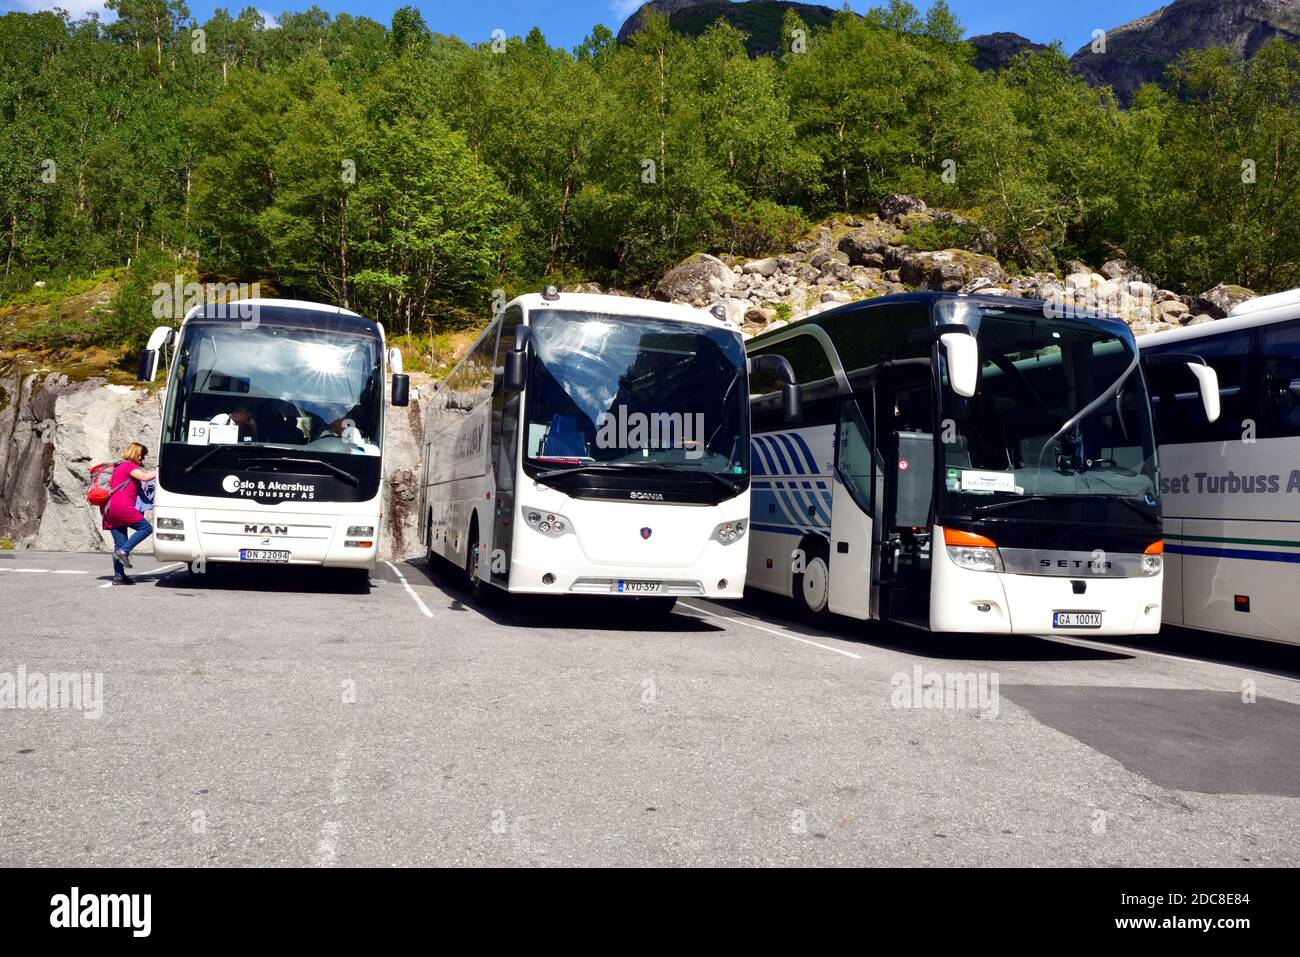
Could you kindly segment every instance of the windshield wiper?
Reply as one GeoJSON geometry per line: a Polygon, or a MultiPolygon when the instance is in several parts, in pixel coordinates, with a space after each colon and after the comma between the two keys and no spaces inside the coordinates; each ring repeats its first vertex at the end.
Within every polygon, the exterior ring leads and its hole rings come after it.
{"type": "Polygon", "coordinates": [[[590,471],[602,472],[639,471],[662,473],[702,475],[720,484],[730,492],[739,491],[739,485],[715,473],[701,470],[685,469],[654,463],[591,463],[569,467],[547,470],[536,475],[535,479],[543,479],[590,471]]]}
{"type": "Polygon", "coordinates": [[[261,448],[266,447],[261,443],[242,442],[237,444],[233,443],[215,444],[184,469],[182,474],[188,475],[198,468],[205,462],[221,451],[231,449],[246,450],[250,448],[261,448]]]}
{"type": "Polygon", "coordinates": [[[1121,496],[1097,495],[1069,495],[1065,494],[1051,495],[1036,494],[975,507],[971,515],[976,517],[1026,503],[1046,503],[1065,500],[1075,501],[1093,499],[1119,503],[1130,508],[1153,524],[1158,524],[1159,518],[1149,513],[1134,501],[1121,496]]]}
{"type": "MultiPolygon", "coordinates": [[[[261,466],[283,464],[306,465],[320,466],[352,487],[359,485],[359,480],[352,474],[343,469],[332,464],[321,460],[304,458],[261,458],[241,457],[237,461],[241,463],[254,463],[261,466]]],[[[257,467],[247,469],[251,471],[258,471],[257,467]]],[[[274,467],[268,471],[277,471],[274,467]]]]}

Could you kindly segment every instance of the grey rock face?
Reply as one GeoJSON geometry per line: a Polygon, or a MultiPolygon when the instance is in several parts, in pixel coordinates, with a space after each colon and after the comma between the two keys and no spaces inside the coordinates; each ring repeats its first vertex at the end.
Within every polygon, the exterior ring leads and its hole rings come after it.
{"type": "Polygon", "coordinates": [[[1013,32],[995,32],[995,33],[973,36],[966,41],[975,48],[975,56],[971,64],[978,70],[986,71],[1004,68],[1015,56],[1026,50],[1035,52],[1048,49],[1048,47],[1013,32]]]}
{"type": "Polygon", "coordinates": [[[1260,47],[1273,38],[1300,39],[1300,0],[1177,0],[1144,17],[1106,31],[1104,52],[1089,44],[1070,57],[1073,69],[1093,85],[1111,85],[1122,102],[1126,102],[1143,83],[1162,81],[1165,69],[1185,50],[1224,47],[1243,57],[1251,57],[1260,47]]]}
{"type": "MultiPolygon", "coordinates": [[[[0,536],[9,536],[18,547],[55,551],[108,551],[112,541],[102,529],[99,512],[84,501],[91,466],[117,460],[125,446],[138,440],[150,450],[146,465],[156,464],[160,440],[161,392],[107,384],[101,378],[69,383],[63,375],[40,376],[0,379],[0,536]]],[[[415,510],[421,450],[419,407],[415,400],[406,410],[389,407],[385,425],[384,537],[382,558],[405,558],[418,553],[415,510]]]]}

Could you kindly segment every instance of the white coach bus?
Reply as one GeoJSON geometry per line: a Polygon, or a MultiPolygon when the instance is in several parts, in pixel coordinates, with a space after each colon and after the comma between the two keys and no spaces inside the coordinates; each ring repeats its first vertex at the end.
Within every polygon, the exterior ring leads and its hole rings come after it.
{"type": "Polygon", "coordinates": [[[803,388],[803,423],[792,429],[779,420],[772,382],[753,376],[753,497],[748,582],[752,586],[793,597],[808,618],[831,612],[944,632],[1120,635],[1157,632],[1161,624],[1162,542],[1156,454],[1148,396],[1133,337],[1125,323],[1105,318],[1053,318],[1043,303],[996,297],[920,293],[850,303],[748,341],[749,357],[783,356],[803,388]]]}
{"type": "MultiPolygon", "coordinates": [[[[679,596],[740,597],[744,587],[749,506],[749,426],[746,359],[740,332],[706,311],[625,297],[559,293],[550,288],[509,302],[432,394],[426,394],[420,530],[431,560],[444,559],[464,572],[476,602],[487,604],[503,593],[627,596],[647,611],[669,611],[679,596]]],[[[786,399],[797,413],[797,389],[787,382],[786,399]]]]}
{"type": "Polygon", "coordinates": [[[375,565],[381,531],[381,517],[386,364],[393,368],[392,404],[407,405],[410,387],[397,350],[387,353],[382,325],[342,308],[292,300],[256,299],[194,307],[177,330],[163,325],[155,330],[141,358],[139,379],[153,381],[164,348],[175,348],[166,386],[153,520],[155,556],[161,561],[183,561],[199,572],[209,563],[270,563],[353,568],[367,574],[375,565]]]}
{"type": "Polygon", "coordinates": [[[1174,362],[1151,367],[1149,375],[1161,458],[1166,540],[1165,622],[1201,630],[1295,644],[1300,643],[1300,619],[1295,598],[1300,577],[1300,289],[1243,302],[1221,320],[1142,337],[1137,341],[1144,355],[1176,358],[1189,354],[1203,358],[1218,373],[1222,418],[1209,428],[1194,416],[1195,386],[1174,362]]]}

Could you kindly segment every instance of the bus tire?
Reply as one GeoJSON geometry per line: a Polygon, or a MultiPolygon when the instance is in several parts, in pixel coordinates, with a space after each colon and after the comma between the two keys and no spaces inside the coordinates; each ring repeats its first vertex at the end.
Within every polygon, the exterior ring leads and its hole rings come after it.
{"type": "Polygon", "coordinates": [[[794,574],[792,586],[793,596],[802,618],[811,623],[823,623],[829,616],[829,548],[826,540],[819,537],[803,539],[800,545],[804,555],[803,571],[794,574]]]}
{"type": "Polygon", "coordinates": [[[499,604],[501,593],[495,586],[481,577],[481,550],[479,546],[477,519],[471,521],[465,571],[465,581],[473,604],[482,608],[490,608],[499,604]]]}

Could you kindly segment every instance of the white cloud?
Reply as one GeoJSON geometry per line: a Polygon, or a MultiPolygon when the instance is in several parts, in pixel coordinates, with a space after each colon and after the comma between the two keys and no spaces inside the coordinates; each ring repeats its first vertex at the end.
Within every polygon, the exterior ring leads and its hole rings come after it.
{"type": "Polygon", "coordinates": [[[275,16],[266,10],[258,8],[258,13],[263,17],[266,29],[273,29],[278,28],[278,23],[275,16]]]}
{"type": "Polygon", "coordinates": [[[79,19],[92,12],[99,12],[101,19],[109,20],[115,19],[115,15],[107,13],[104,9],[102,0],[5,0],[5,6],[24,12],[53,11],[56,7],[63,9],[74,19],[79,19]]]}

